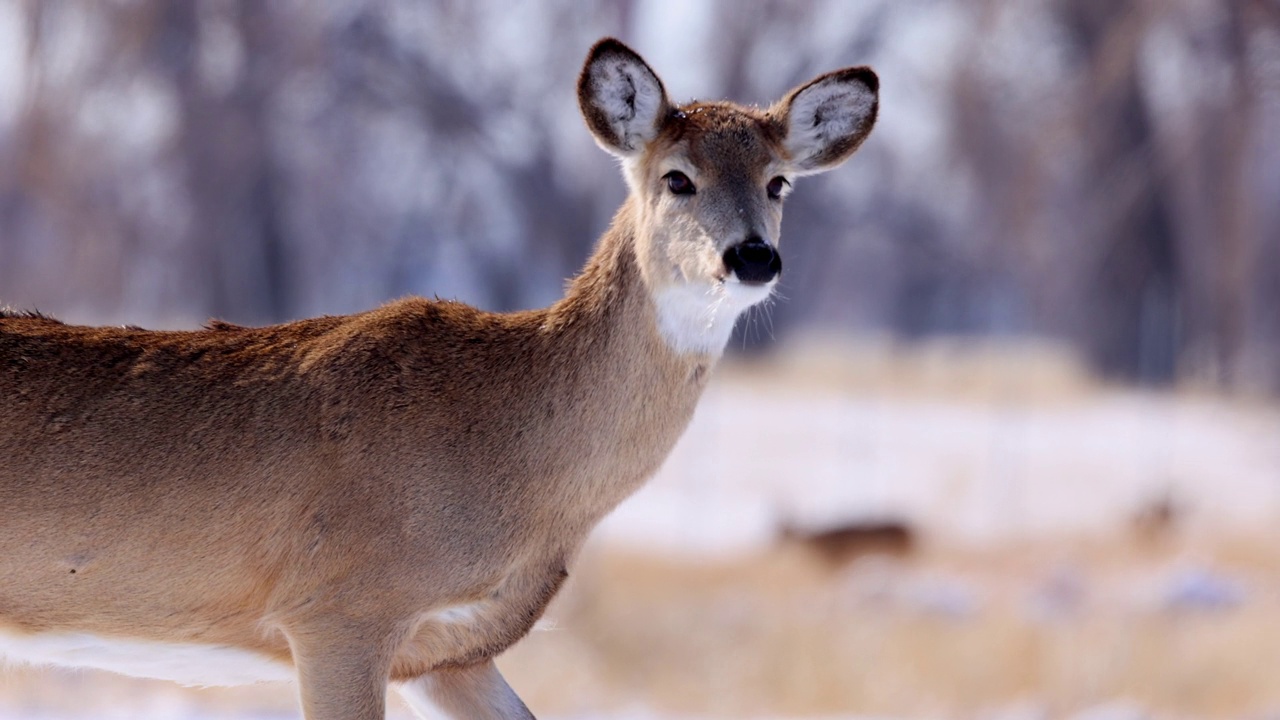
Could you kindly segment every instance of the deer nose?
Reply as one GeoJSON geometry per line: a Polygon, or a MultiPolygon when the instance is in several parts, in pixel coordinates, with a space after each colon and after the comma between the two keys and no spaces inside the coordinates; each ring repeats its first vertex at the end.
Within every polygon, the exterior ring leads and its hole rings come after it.
{"type": "Polygon", "coordinates": [[[726,267],[735,273],[739,280],[744,283],[759,284],[766,283],[774,279],[781,271],[782,265],[780,256],[771,245],[758,237],[751,237],[744,241],[732,246],[725,251],[723,258],[726,267]]]}

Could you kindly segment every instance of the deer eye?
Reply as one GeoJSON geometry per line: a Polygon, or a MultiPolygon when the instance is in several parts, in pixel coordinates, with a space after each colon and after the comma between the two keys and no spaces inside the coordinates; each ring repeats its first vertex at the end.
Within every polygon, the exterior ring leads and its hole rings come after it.
{"type": "Polygon", "coordinates": [[[667,186],[671,193],[677,195],[690,195],[695,194],[696,189],[692,181],[684,174],[678,171],[672,171],[663,176],[667,182],[667,186]]]}
{"type": "Polygon", "coordinates": [[[780,199],[786,187],[791,185],[784,177],[778,176],[770,180],[766,187],[767,194],[772,199],[780,199]]]}

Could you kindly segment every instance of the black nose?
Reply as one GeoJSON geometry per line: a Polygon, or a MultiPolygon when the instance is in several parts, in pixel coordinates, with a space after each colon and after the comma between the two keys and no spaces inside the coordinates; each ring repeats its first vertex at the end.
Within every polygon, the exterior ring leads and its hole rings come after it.
{"type": "Polygon", "coordinates": [[[724,254],[723,260],[727,268],[733,271],[742,283],[765,283],[774,279],[781,271],[782,265],[780,256],[771,245],[759,238],[754,237],[730,247],[724,254]]]}

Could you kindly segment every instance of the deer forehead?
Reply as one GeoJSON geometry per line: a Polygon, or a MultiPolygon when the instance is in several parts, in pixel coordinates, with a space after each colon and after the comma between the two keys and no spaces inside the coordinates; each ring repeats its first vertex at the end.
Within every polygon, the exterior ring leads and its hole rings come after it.
{"type": "Polygon", "coordinates": [[[759,111],[726,103],[694,103],[674,110],[664,123],[660,135],[650,147],[648,169],[659,174],[665,173],[673,162],[697,173],[703,182],[755,182],[773,166],[779,164],[786,156],[781,134],[775,123],[759,111]]]}

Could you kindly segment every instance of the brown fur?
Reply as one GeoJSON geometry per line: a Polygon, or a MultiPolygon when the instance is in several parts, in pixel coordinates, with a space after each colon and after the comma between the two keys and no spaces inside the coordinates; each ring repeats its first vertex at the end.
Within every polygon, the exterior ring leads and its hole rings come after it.
{"type": "MultiPolygon", "coordinates": [[[[406,681],[463,717],[530,717],[493,668],[491,659],[527,633],[567,576],[566,567],[594,524],[657,470],[691,416],[715,355],[675,352],[660,332],[649,274],[664,271],[654,248],[672,232],[662,225],[670,203],[648,188],[631,194],[563,300],[546,309],[500,316],[457,303],[408,298],[365,313],[253,329],[213,320],[203,330],[175,332],[69,326],[36,314],[0,312],[0,632],[36,634],[72,631],[119,638],[242,648],[295,664],[307,719],[380,718],[386,681],[406,681]],[[449,622],[432,613],[465,604],[477,609],[465,622],[449,622]]],[[[662,141],[648,142],[641,167],[675,147],[705,170],[706,196],[714,200],[718,182],[733,188],[724,196],[744,199],[748,184],[760,196],[762,160],[780,153],[779,125],[762,113],[724,104],[694,105],[662,125],[662,141]]],[[[594,103],[587,97],[583,114],[600,136],[594,103]]],[[[608,40],[591,54],[631,52],[608,40]]]]}

